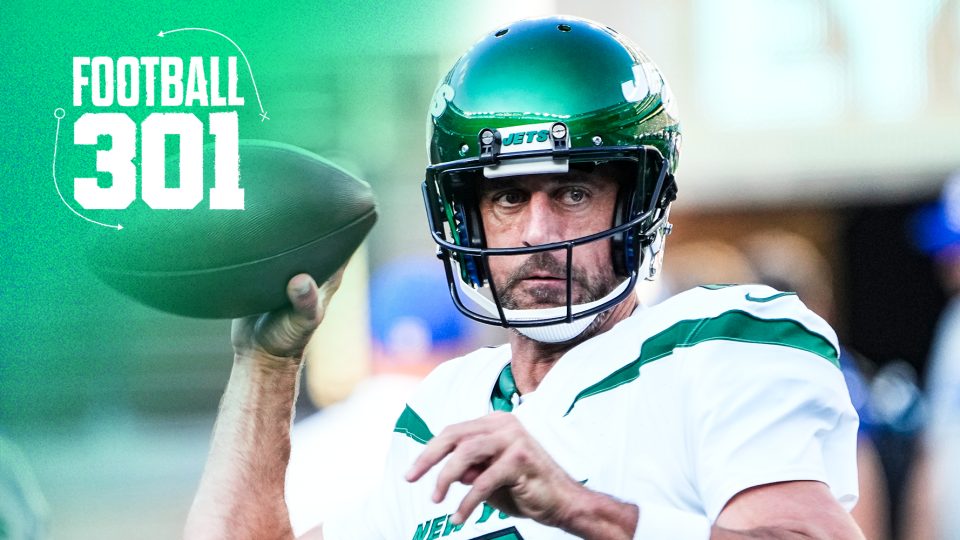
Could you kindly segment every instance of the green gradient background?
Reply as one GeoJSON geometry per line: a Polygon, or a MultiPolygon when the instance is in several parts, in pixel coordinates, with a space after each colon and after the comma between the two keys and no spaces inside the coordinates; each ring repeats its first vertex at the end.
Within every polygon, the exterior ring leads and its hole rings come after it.
{"type": "MultiPolygon", "coordinates": [[[[197,320],[170,315],[139,305],[101,284],[85,266],[83,252],[94,225],[76,216],[60,201],[51,175],[58,106],[66,110],[59,134],[57,176],[66,201],[89,217],[106,223],[122,223],[124,214],[145,206],[138,198],[127,211],[83,211],[72,197],[73,178],[94,175],[95,148],[73,145],[73,123],[85,112],[126,112],[137,125],[151,112],[185,112],[187,108],[72,107],[72,57],[77,56],[219,56],[225,78],[227,56],[238,55],[239,94],[246,100],[239,112],[239,137],[267,139],[297,145],[327,157],[371,183],[381,204],[380,220],[367,240],[371,269],[399,255],[433,252],[418,189],[427,162],[424,141],[426,109],[442,69],[487,28],[472,25],[495,24],[476,6],[453,6],[438,0],[413,3],[371,2],[154,2],[150,0],[88,3],[20,2],[0,9],[3,101],[0,218],[3,263],[0,272],[0,434],[21,446],[49,505],[51,539],[177,538],[203,466],[216,411],[232,362],[228,321],[197,320]],[[209,32],[180,32],[160,38],[157,33],[185,27],[209,28],[232,38],[247,54],[268,119],[263,123],[246,66],[231,42],[209,32]]],[[[207,113],[223,109],[192,107],[207,128],[207,113]]],[[[102,136],[97,148],[106,149],[110,140],[102,136]]],[[[195,211],[208,209],[207,194],[195,211]]],[[[167,155],[178,151],[168,137],[167,155]]]]}
{"type": "MultiPolygon", "coordinates": [[[[371,240],[371,267],[402,251],[429,246],[429,239],[397,242],[396,234],[410,236],[411,226],[391,227],[391,220],[422,223],[418,189],[426,159],[423,144],[424,111],[440,74],[438,50],[464,29],[440,23],[452,18],[452,8],[435,0],[415,3],[369,2],[248,2],[244,3],[90,2],[77,6],[48,2],[21,2],[3,7],[2,89],[8,109],[2,116],[2,226],[3,264],[0,283],[3,330],[0,340],[0,429],[23,433],[124,409],[150,416],[214,411],[229,368],[228,321],[194,321],[170,316],[137,305],[101,285],[84,266],[81,250],[92,225],[70,212],[58,198],[51,175],[57,106],[66,109],[59,136],[58,179],[66,200],[90,218],[109,223],[122,223],[123,211],[83,211],[72,197],[72,177],[90,175],[95,169],[94,148],[73,145],[73,122],[84,112],[127,112],[138,125],[150,112],[184,112],[185,108],[72,107],[72,56],[220,56],[222,78],[226,78],[226,56],[239,55],[229,41],[208,32],[182,32],[159,38],[156,33],[184,27],[210,28],[229,36],[242,48],[250,62],[269,121],[261,122],[256,97],[242,58],[238,58],[239,93],[247,102],[239,111],[241,138],[263,138],[296,144],[331,158],[373,183],[384,206],[381,222],[371,240]]],[[[206,125],[206,113],[221,109],[192,107],[206,125]]],[[[97,147],[107,148],[106,136],[97,147]]]]}

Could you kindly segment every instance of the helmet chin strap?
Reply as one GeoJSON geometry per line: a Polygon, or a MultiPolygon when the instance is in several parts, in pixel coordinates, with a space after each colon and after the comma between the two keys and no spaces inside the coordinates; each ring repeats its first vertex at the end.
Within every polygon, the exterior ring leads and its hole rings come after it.
{"type": "MultiPolygon", "coordinates": [[[[520,333],[536,341],[546,343],[559,343],[571,340],[582,334],[596,318],[598,314],[594,314],[568,323],[562,322],[543,326],[514,328],[520,333]]],[[[523,322],[565,316],[567,311],[565,306],[537,309],[502,309],[507,322],[523,322]]],[[[463,280],[457,280],[461,291],[469,298],[475,302],[492,316],[499,317],[496,305],[491,301],[472,288],[464,286],[463,280]]],[[[576,315],[613,299],[623,292],[630,283],[630,279],[626,279],[607,295],[601,299],[584,304],[577,304],[572,306],[572,314],[576,315]]]]}

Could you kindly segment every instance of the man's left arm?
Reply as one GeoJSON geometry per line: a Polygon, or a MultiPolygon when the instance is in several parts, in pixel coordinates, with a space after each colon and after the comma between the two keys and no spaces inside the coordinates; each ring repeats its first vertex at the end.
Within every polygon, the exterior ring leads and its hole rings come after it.
{"type": "Polygon", "coordinates": [[[415,481],[446,457],[450,456],[440,472],[433,502],[443,501],[452,482],[458,481],[472,487],[451,519],[454,524],[463,523],[474,509],[483,501],[508,514],[529,518],[586,539],[637,540],[656,540],[660,537],[696,540],[741,540],[761,538],[792,540],[863,539],[860,529],[823,483],[814,481],[783,482],[757,486],[741,491],[728,502],[713,526],[701,515],[624,502],[586,488],[564,472],[511,414],[496,412],[479,419],[451,426],[432,439],[406,475],[407,481],[415,481]]]}

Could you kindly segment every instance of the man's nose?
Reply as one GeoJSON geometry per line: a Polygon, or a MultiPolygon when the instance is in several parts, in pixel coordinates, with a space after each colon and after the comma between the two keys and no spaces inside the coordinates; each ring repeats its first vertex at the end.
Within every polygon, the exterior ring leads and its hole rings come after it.
{"type": "Polygon", "coordinates": [[[523,232],[521,241],[524,246],[534,246],[563,241],[560,228],[560,221],[554,211],[549,197],[546,193],[537,191],[533,193],[527,206],[523,232]]]}

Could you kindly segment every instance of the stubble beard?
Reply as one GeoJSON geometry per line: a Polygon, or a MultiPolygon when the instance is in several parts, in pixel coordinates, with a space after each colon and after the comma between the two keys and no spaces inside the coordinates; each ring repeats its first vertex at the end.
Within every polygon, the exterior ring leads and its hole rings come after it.
{"type": "MultiPolygon", "coordinates": [[[[532,255],[501,282],[495,281],[498,295],[504,308],[516,310],[545,308],[566,306],[567,300],[566,286],[561,288],[544,284],[543,286],[532,286],[523,283],[524,279],[539,270],[545,271],[554,276],[566,277],[566,264],[548,252],[540,252],[532,255]]],[[[572,268],[572,285],[573,305],[583,304],[598,300],[609,294],[618,285],[611,267],[603,268],[591,275],[582,268],[574,264],[572,268]]]]}

